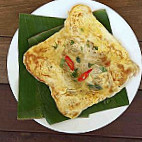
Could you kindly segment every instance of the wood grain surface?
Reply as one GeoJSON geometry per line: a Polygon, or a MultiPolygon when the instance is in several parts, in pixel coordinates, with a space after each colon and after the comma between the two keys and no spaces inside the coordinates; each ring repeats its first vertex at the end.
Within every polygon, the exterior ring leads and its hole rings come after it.
{"type": "MultiPolygon", "coordinates": [[[[83,134],[81,135],[89,135],[89,136],[93,135],[100,136],[104,136],[111,137],[111,136],[115,137],[134,138],[142,138],[142,102],[141,104],[142,98],[142,91],[140,90],[139,90],[133,102],[123,115],[116,120],[118,121],[115,121],[106,127],[103,128],[89,133],[83,134]],[[135,133],[134,131],[135,129],[135,133]]],[[[44,127],[31,120],[27,120],[23,121],[24,120],[18,121],[16,120],[17,114],[17,103],[9,87],[9,85],[0,85],[0,90],[1,94],[0,96],[0,100],[4,100],[0,102],[1,114],[1,118],[2,118],[0,122],[0,131],[15,131],[34,132],[43,132],[53,134],[57,133],[44,127]]],[[[58,133],[58,134],[62,134],[60,133],[58,133]]]]}
{"type": "Polygon", "coordinates": [[[8,83],[7,70],[7,62],[6,64],[7,60],[7,56],[10,43],[12,38],[6,37],[0,37],[0,83],[8,83]]]}
{"type": "Polygon", "coordinates": [[[46,133],[37,133],[21,132],[0,132],[0,141],[3,142],[45,142],[45,139],[48,142],[141,142],[141,139],[136,139],[132,138],[134,139],[126,138],[116,138],[118,139],[114,138],[106,137],[92,136],[75,135],[70,135],[64,134],[66,135],[60,135],[54,134],[54,135],[46,133]]]}
{"type": "MultiPolygon", "coordinates": [[[[117,120],[105,127],[96,131],[93,131],[88,133],[76,135],[72,135],[61,133],[56,132],[48,129],[44,127],[32,120],[20,121],[17,120],[17,103],[8,84],[7,69],[6,65],[8,49],[13,35],[18,27],[18,19],[19,13],[30,13],[42,5],[51,1],[52,0],[0,0],[0,119],[0,142],[42,142],[46,141],[55,142],[90,142],[94,141],[99,142],[137,142],[142,141],[142,83],[140,86],[136,96],[134,100],[128,109],[117,120]]],[[[141,48],[142,50],[142,0],[98,0],[98,2],[104,3],[112,8],[120,14],[129,24],[135,32],[139,42],[141,48]]]]}
{"type": "MultiPolygon", "coordinates": [[[[19,13],[30,13],[36,9],[40,6],[52,0],[12,0],[0,0],[0,18],[1,16],[0,25],[0,36],[12,36],[17,28],[18,28],[18,19],[19,13]]],[[[139,40],[142,41],[142,33],[140,29],[142,29],[142,18],[141,13],[142,15],[142,0],[98,0],[98,2],[101,2],[109,6],[119,13],[121,16],[125,18],[127,22],[128,22],[135,32],[139,40]]]]}

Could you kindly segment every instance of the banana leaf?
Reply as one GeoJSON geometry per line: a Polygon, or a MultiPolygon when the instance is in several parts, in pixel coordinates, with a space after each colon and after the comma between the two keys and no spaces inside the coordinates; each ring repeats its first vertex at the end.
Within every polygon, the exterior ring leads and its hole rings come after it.
{"type": "Polygon", "coordinates": [[[93,14],[99,22],[103,25],[104,25],[105,28],[111,33],[112,33],[112,31],[110,23],[109,18],[105,9],[101,9],[103,10],[98,10],[94,12],[93,13],[93,14]]]}
{"type": "Polygon", "coordinates": [[[44,17],[31,15],[25,14],[20,14],[19,20],[20,18],[19,29],[18,47],[19,55],[19,86],[18,105],[18,119],[27,119],[42,118],[43,116],[43,110],[44,112],[42,105],[43,104],[41,98],[42,100],[41,93],[47,91],[46,95],[47,93],[48,95],[49,89],[47,86],[43,85],[45,87],[41,89],[41,86],[39,81],[38,81],[28,72],[27,71],[23,63],[23,56],[25,52],[29,49],[28,39],[34,35],[56,27],[64,24],[64,19],[48,17],[44,17]]]}
{"type": "Polygon", "coordinates": [[[35,45],[45,40],[49,37],[56,33],[57,32],[62,28],[63,28],[63,25],[59,26],[58,26],[49,30],[43,32],[38,34],[39,35],[36,35],[28,39],[28,42],[30,47],[35,45]]]}
{"type": "MultiPolygon", "coordinates": [[[[34,45],[43,41],[52,35],[56,32],[59,31],[64,23],[64,19],[37,16],[21,14],[20,17],[19,39],[19,64],[20,68],[19,73],[20,71],[19,88],[19,92],[18,113],[18,118],[21,119],[28,119],[45,117],[48,123],[52,124],[63,121],[68,119],[60,113],[56,107],[56,105],[50,94],[50,90],[49,90],[48,86],[38,81],[28,73],[24,66],[22,61],[23,57],[23,54],[27,51],[29,47],[34,45]],[[29,41],[29,46],[28,44],[29,41]]],[[[125,88],[122,90],[113,97],[106,100],[90,107],[84,111],[83,112],[80,116],[81,117],[86,117],[90,114],[96,112],[104,110],[118,107],[126,105],[130,104],[129,103],[126,90],[125,88]]],[[[108,31],[112,33],[109,21],[107,14],[105,10],[100,10],[98,11],[93,13],[96,17],[108,30],[108,31]]]]}

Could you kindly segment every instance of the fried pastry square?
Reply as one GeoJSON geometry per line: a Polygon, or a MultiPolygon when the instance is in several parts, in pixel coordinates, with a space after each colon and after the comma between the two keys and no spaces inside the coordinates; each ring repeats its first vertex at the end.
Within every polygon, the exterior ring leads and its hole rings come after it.
{"type": "Polygon", "coordinates": [[[58,110],[65,116],[70,118],[74,118],[78,116],[82,111],[95,104],[107,98],[111,97],[121,90],[125,85],[127,81],[138,73],[139,68],[130,58],[128,53],[124,47],[118,42],[116,38],[111,35],[105,28],[93,15],[91,10],[88,6],[82,5],[76,5],[70,10],[68,17],[65,22],[64,27],[58,32],[43,42],[30,48],[24,55],[23,61],[27,69],[35,78],[49,86],[51,91],[51,94],[56,103],[58,110]]]}

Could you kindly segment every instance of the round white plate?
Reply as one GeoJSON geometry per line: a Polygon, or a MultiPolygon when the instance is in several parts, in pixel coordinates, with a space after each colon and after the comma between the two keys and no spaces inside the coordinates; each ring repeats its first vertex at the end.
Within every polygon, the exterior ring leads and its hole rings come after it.
{"type": "MultiPolygon", "coordinates": [[[[129,82],[126,87],[127,88],[128,96],[130,103],[131,103],[138,89],[140,83],[141,77],[142,62],[141,61],[141,53],[138,42],[134,33],[130,27],[122,17],[113,10],[107,6],[103,4],[94,1],[88,0],[58,0],[46,4],[34,11],[33,14],[37,15],[46,16],[57,17],[66,18],[69,10],[71,9],[71,7],[77,4],[83,4],[87,5],[91,7],[92,11],[100,9],[106,9],[109,17],[113,33],[113,34],[122,44],[127,50],[129,52],[131,59],[137,63],[140,67],[140,73],[129,82]]],[[[68,120],[57,124],[51,125],[48,124],[45,119],[36,119],[34,120],[44,126],[56,131],[68,133],[82,133],[87,132],[101,128],[109,124],[119,117],[128,107],[129,106],[123,106],[125,107],[121,107],[96,113],[92,114],[91,114],[89,118],[79,118],[71,120],[68,120]]],[[[18,55],[18,30],[17,30],[12,40],[9,50],[7,62],[8,76],[10,85],[13,93],[17,101],[18,95],[18,82],[19,76],[18,55]]]]}

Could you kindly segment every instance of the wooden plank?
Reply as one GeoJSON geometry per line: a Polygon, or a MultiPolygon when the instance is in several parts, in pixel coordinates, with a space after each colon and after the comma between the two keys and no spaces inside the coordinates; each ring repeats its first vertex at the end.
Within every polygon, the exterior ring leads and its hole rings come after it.
{"type": "Polygon", "coordinates": [[[21,0],[9,0],[11,1],[5,0],[0,0],[0,18],[1,16],[0,25],[0,36],[12,36],[15,32],[18,27],[18,21],[19,13],[30,13],[39,7],[53,0],[27,0],[29,1],[21,0]]]}
{"type": "Polygon", "coordinates": [[[6,65],[7,57],[8,50],[11,39],[12,38],[1,38],[0,36],[0,68],[1,66],[0,71],[0,83],[8,83],[7,74],[7,69],[6,65]]]}
{"type": "Polygon", "coordinates": [[[55,142],[59,141],[66,142],[68,141],[73,142],[87,142],[85,141],[90,142],[92,142],[92,140],[96,142],[107,142],[105,141],[109,142],[113,141],[118,142],[138,142],[141,140],[139,139],[126,139],[120,138],[118,139],[114,138],[98,137],[94,136],[96,137],[83,136],[75,135],[51,135],[43,133],[25,133],[13,132],[7,133],[9,132],[0,132],[0,140],[6,142],[16,142],[14,141],[23,142],[23,141],[30,142],[42,142],[48,139],[49,140],[51,141],[49,142],[55,142]]]}
{"type": "Polygon", "coordinates": [[[0,141],[3,142],[26,142],[24,141],[29,142],[42,142],[46,141],[55,142],[68,142],[66,141],[71,142],[94,142],[92,141],[99,142],[115,142],[113,141],[118,142],[139,142],[142,140],[140,139],[132,139],[116,138],[118,139],[114,138],[103,137],[93,136],[89,137],[91,136],[72,135],[59,135],[53,134],[55,135],[44,133],[36,133],[20,132],[0,132],[0,141]]]}
{"type": "MultiPolygon", "coordinates": [[[[103,128],[89,133],[83,134],[81,135],[96,136],[116,137],[133,138],[142,138],[142,102],[142,91],[138,91],[138,92],[133,102],[124,114],[115,121],[106,127],[103,128]]],[[[14,98],[12,93],[9,87],[9,85],[0,85],[0,107],[1,109],[0,114],[1,118],[0,125],[0,131],[14,131],[33,132],[43,132],[53,134],[61,134],[63,133],[58,133],[48,129],[42,126],[31,120],[20,121],[16,120],[17,114],[17,103],[14,98]]]]}
{"type": "MultiPolygon", "coordinates": [[[[0,37],[0,62],[1,60],[0,64],[1,68],[0,69],[0,83],[8,83],[7,74],[7,70],[6,66],[7,56],[8,51],[10,42],[11,40],[11,38],[4,37],[0,37]]],[[[140,43],[141,51],[142,49],[142,42],[138,42],[140,43]]],[[[142,89],[142,84],[141,82],[140,89],[142,89]]]]}
{"type": "MultiPolygon", "coordinates": [[[[12,36],[17,28],[18,28],[18,17],[19,13],[30,13],[37,8],[42,5],[52,0],[41,0],[43,1],[35,0],[27,0],[29,1],[21,0],[10,0],[12,1],[1,0],[0,3],[0,18],[1,16],[0,25],[0,35],[7,36],[12,36]]],[[[142,41],[142,33],[140,29],[142,29],[142,19],[141,12],[142,14],[142,9],[141,4],[142,6],[142,0],[123,0],[123,2],[120,2],[120,0],[110,0],[112,1],[104,0],[98,0],[98,1],[107,5],[111,7],[115,10],[126,19],[135,32],[138,37],[138,39],[142,41]]]]}

